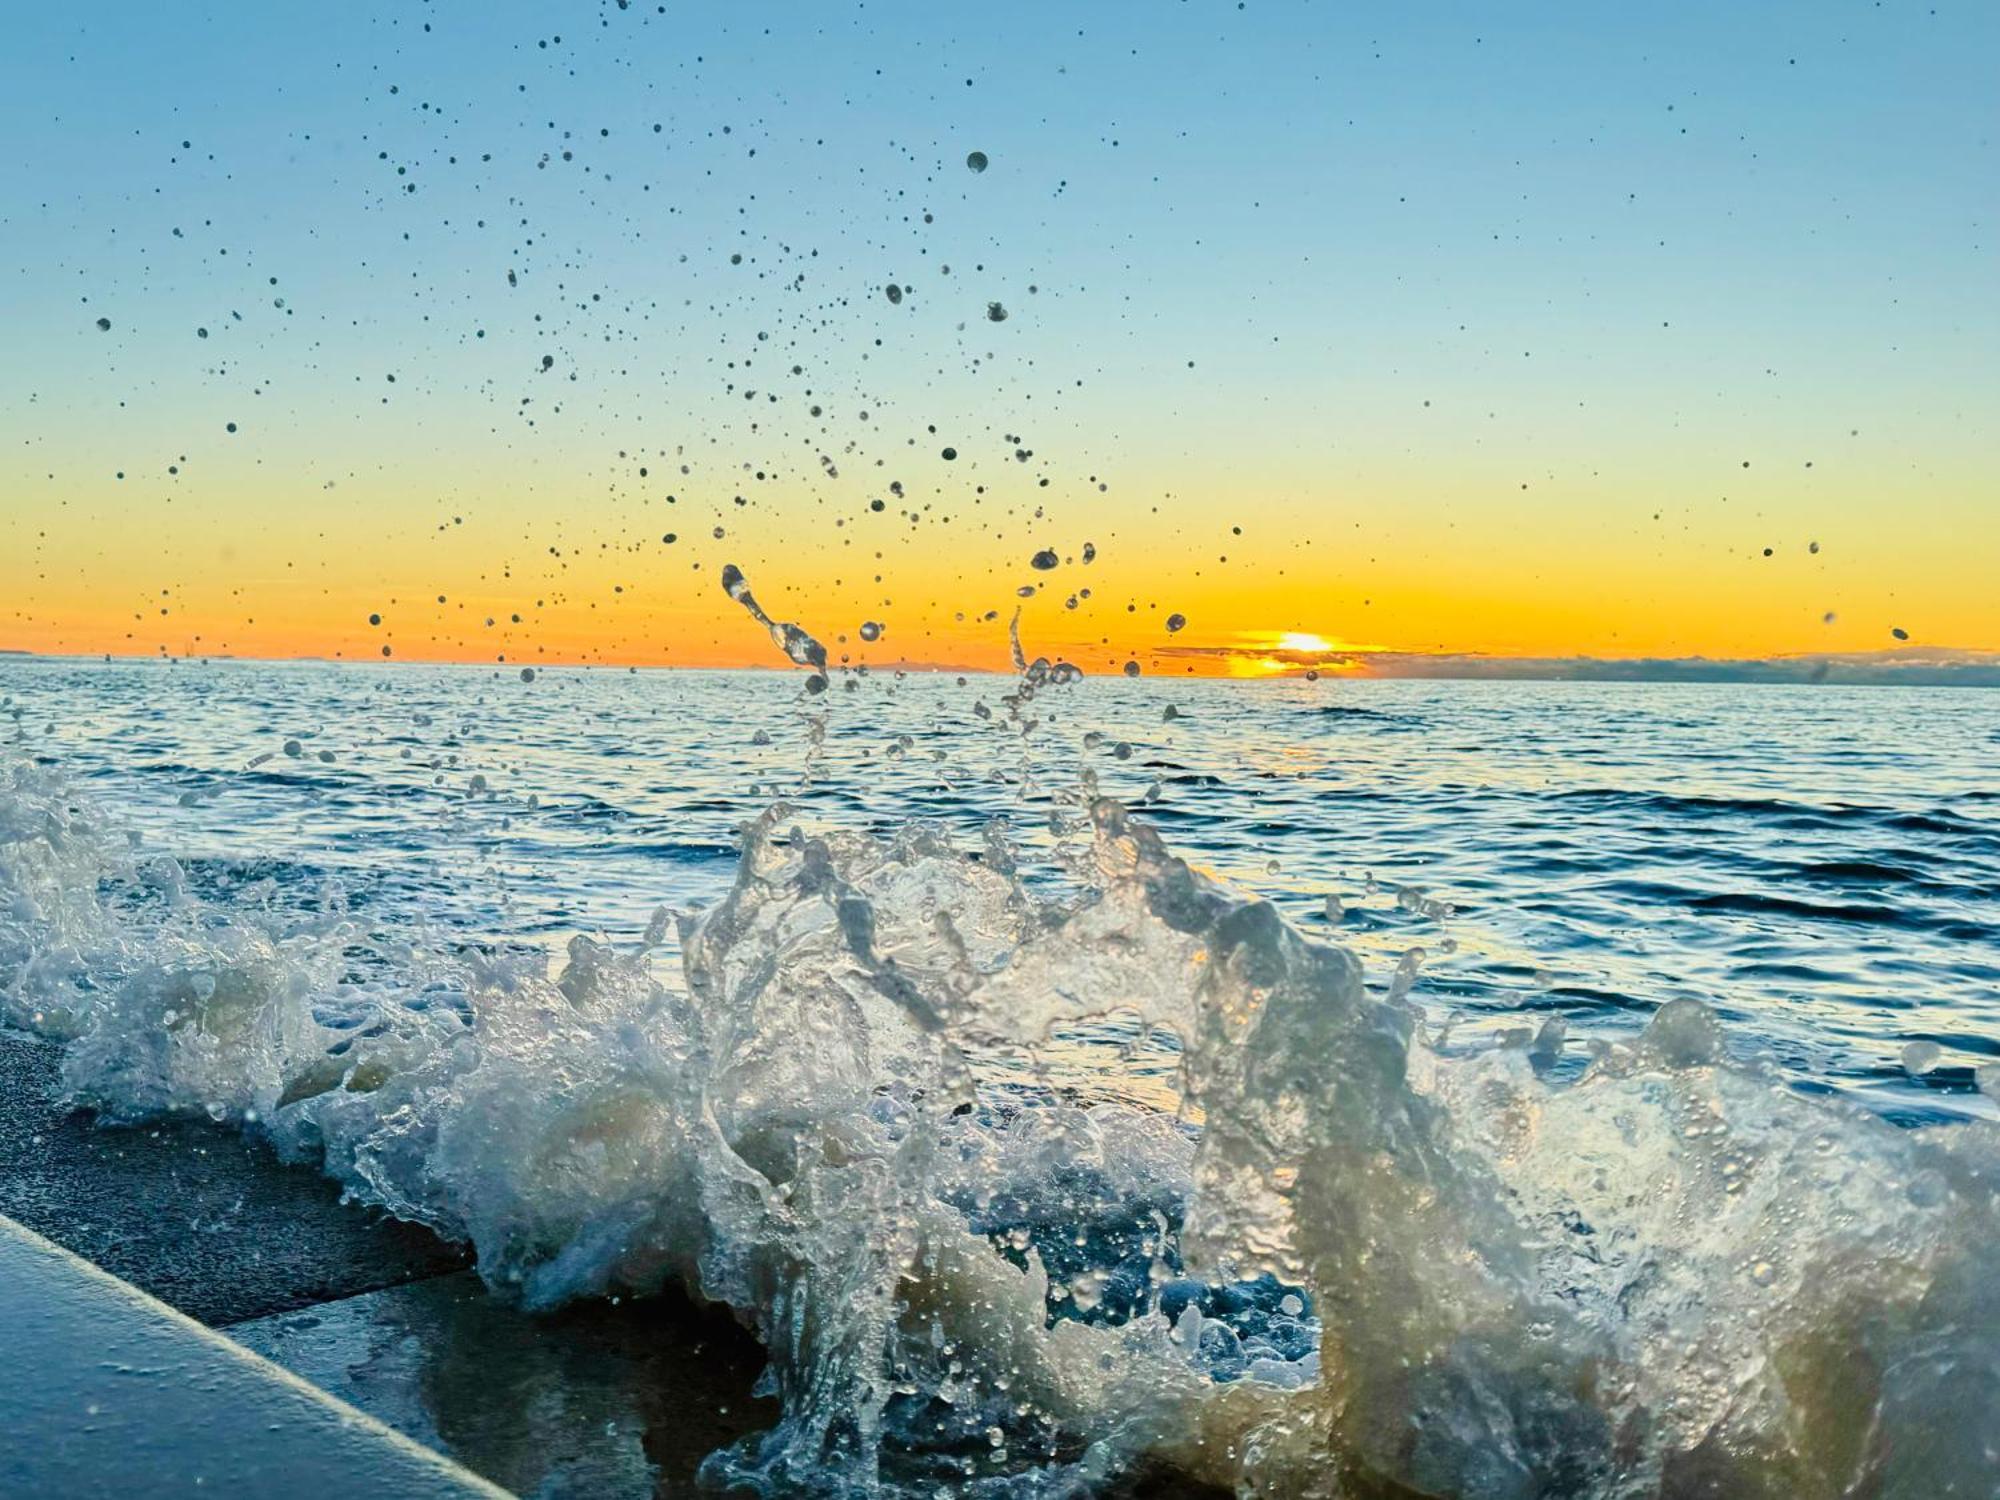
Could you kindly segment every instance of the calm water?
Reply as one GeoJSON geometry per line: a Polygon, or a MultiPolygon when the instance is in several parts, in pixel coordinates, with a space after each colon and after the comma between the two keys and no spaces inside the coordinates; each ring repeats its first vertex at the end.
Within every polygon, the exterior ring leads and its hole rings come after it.
{"type": "Polygon", "coordinates": [[[1005,678],[869,677],[807,703],[795,677],[774,673],[544,671],[525,683],[516,669],[0,661],[8,737],[63,765],[157,850],[178,857],[207,895],[258,903],[324,901],[332,891],[385,928],[424,927],[475,942],[560,944],[579,930],[629,941],[663,904],[684,911],[716,900],[732,879],[738,826],[782,794],[810,824],[884,830],[913,818],[939,820],[970,848],[997,816],[1018,844],[1058,853],[1082,846],[1079,778],[1144,808],[1178,852],[1362,952],[1378,986],[1413,947],[1425,955],[1415,994],[1468,1047],[1527,1015],[1561,1014],[1575,1035],[1630,1034],[1661,1002],[1692,995],[1721,1009],[1740,1052],[1773,1052],[1803,1089],[1843,1091],[1902,1121],[1996,1114],[1972,1073],[2000,1054],[2000,695],[1976,691],[1574,684],[1088,681],[1043,695],[1010,722],[1005,678]],[[1938,1067],[1913,1077],[1899,1061],[1906,1044],[1927,1039],[1943,1049],[1938,1067]]]}

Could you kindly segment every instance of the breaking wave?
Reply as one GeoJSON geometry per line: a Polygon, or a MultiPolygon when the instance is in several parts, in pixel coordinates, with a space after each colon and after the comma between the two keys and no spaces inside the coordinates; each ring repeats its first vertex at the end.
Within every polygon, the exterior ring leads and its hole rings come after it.
{"type": "Polygon", "coordinates": [[[885,838],[801,828],[777,805],[748,827],[728,898],[623,945],[577,936],[564,959],[462,946],[360,920],[333,891],[305,912],[242,889],[205,899],[174,860],[147,854],[47,764],[0,762],[0,1015],[62,1041],[71,1096],[120,1121],[190,1110],[237,1122],[334,1174],[355,1197],[474,1245],[487,1282],[533,1305],[672,1282],[734,1309],[765,1343],[779,1424],[708,1461],[707,1479],[771,1494],[1090,1494],[1146,1467],[1253,1496],[1684,1497],[1992,1496],[2000,1482],[2000,1129],[1979,1122],[1912,1130],[1788,1087],[1776,1071],[1730,1057],[1713,1013],[1676,1000],[1632,1044],[1592,1043],[1585,1069],[1550,1070],[1566,1043],[1558,1023],[1463,1057],[1436,1048],[1403,993],[1369,994],[1356,959],[1191,868],[1123,806],[1082,797],[1095,832],[1090,859],[1061,880],[1025,880],[1000,831],[972,851],[917,823],[885,838]],[[1066,1082],[1053,1039],[1089,1029],[1170,1070],[1177,1111],[1102,1101],[1066,1082]]]}

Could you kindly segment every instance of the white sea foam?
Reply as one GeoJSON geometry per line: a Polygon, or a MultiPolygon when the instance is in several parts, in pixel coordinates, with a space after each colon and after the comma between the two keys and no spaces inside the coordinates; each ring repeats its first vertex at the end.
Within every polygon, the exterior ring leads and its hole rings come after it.
{"type": "Polygon", "coordinates": [[[2000,1484],[2000,1129],[1983,1124],[1904,1130],[1729,1059],[1714,1015],[1690,1001],[1667,1006],[1633,1047],[1603,1047],[1579,1082],[1550,1084],[1533,1045],[1449,1058],[1427,1046],[1409,1005],[1365,993],[1357,961],[1188,867],[1120,806],[1094,803],[1094,864],[1066,895],[1036,894],[998,844],[975,858],[919,825],[888,839],[801,831],[776,807],[750,827],[728,899],[681,925],[681,975],[664,982],[644,945],[574,939],[565,962],[468,953],[359,924],[332,897],[307,914],[201,900],[170,859],[145,856],[51,768],[13,761],[0,772],[0,1000],[8,1020],[66,1040],[65,1080],[77,1099],[119,1119],[187,1109],[246,1123],[292,1155],[317,1156],[358,1197],[473,1243],[487,1280],[535,1305],[673,1281],[734,1308],[765,1340],[784,1417],[770,1434],[710,1460],[710,1475],[777,1493],[1082,1493],[1145,1461],[1252,1495],[1991,1496],[2000,1484]],[[990,1060],[1036,1058],[1052,1035],[1113,1013],[1179,1039],[1182,1118],[994,1088],[990,1060]]]}

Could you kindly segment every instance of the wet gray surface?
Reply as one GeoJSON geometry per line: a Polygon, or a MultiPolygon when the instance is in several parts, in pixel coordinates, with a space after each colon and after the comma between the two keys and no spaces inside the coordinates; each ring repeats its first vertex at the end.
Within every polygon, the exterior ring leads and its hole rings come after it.
{"type": "MultiPolygon", "coordinates": [[[[748,1396],[763,1359],[756,1342],[722,1313],[698,1311],[679,1296],[586,1304],[551,1315],[529,1315],[488,1295],[463,1252],[423,1230],[341,1202],[337,1187],[309,1166],[282,1164],[266,1145],[202,1120],[110,1127],[60,1104],[58,1046],[0,1029],[0,1212],[407,1435],[509,1489],[556,1500],[690,1494],[703,1456],[775,1418],[775,1404],[748,1396]]],[[[0,1495],[113,1493],[125,1471],[113,1463],[98,1488],[79,1446],[63,1487],[17,1487],[0,1466],[0,1495]]],[[[123,1329],[73,1319],[58,1331],[83,1362],[120,1360],[77,1341],[122,1348],[123,1329]]],[[[30,1325],[8,1321],[17,1307],[48,1320],[32,1287],[22,1286],[0,1321],[0,1343],[11,1347],[30,1325]]],[[[190,1471],[166,1467],[167,1488],[133,1493],[186,1493],[190,1471]]],[[[129,1411],[124,1418],[144,1448],[145,1422],[129,1411]]],[[[55,1366],[34,1358],[31,1383],[43,1381],[55,1366]]],[[[46,1418],[58,1428],[71,1419],[52,1409],[46,1418]]],[[[17,1461],[12,1447],[0,1447],[0,1463],[17,1461]]]]}
{"type": "Polygon", "coordinates": [[[515,1492],[556,1500],[693,1495],[695,1470],[706,1454],[775,1419],[776,1403],[748,1395],[763,1362],[755,1342],[723,1314],[699,1312],[678,1297],[581,1304],[553,1315],[530,1315],[491,1297],[469,1271],[234,1326],[229,1335],[339,1397],[515,1492]]]}
{"type": "Polygon", "coordinates": [[[206,1121],[178,1121],[135,1128],[98,1126],[88,1114],[68,1112],[57,1100],[59,1049],[46,1041],[0,1030],[0,1212],[205,1323],[226,1324],[454,1271],[468,1264],[465,1254],[424,1230],[340,1203],[338,1189],[311,1167],[283,1165],[263,1144],[206,1121]]]}
{"type": "Polygon", "coordinates": [[[0,1218],[0,1321],[7,1357],[0,1361],[0,1495],[135,1500],[211,1493],[246,1499],[365,1493],[407,1500],[472,1500],[501,1494],[476,1477],[348,1408],[51,1243],[0,1218]]]}

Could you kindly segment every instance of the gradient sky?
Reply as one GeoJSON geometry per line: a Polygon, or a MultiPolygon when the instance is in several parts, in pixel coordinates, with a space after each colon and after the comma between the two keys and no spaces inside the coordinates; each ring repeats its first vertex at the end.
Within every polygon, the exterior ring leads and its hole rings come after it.
{"type": "Polygon", "coordinates": [[[855,660],[999,666],[1015,605],[1031,650],[1165,671],[1255,670],[1280,634],[1407,654],[1755,657],[1915,646],[2000,649],[2000,281],[1994,256],[2000,7],[1893,3],[1349,5],[1248,0],[1067,5],[350,3],[305,7],[219,3],[16,7],[0,57],[0,416],[0,649],[425,658],[778,665],[768,639],[719,589],[722,564],[740,564],[765,604],[855,660]]]}

